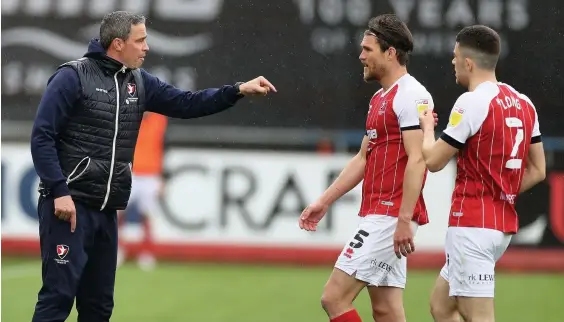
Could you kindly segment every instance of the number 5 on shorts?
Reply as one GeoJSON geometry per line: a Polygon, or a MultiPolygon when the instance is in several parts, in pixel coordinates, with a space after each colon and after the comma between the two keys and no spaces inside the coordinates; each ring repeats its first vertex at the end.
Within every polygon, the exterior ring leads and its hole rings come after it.
{"type": "Polygon", "coordinates": [[[361,229],[361,230],[357,231],[359,232],[355,235],[354,240],[358,241],[357,242],[351,241],[349,245],[352,248],[358,248],[362,247],[364,242],[363,237],[368,237],[369,235],[369,233],[361,229]]]}

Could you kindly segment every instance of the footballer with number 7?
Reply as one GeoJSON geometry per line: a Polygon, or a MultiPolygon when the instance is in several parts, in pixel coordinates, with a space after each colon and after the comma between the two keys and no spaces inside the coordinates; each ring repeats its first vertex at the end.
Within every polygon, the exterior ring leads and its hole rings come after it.
{"type": "Polygon", "coordinates": [[[468,89],[455,103],[450,115],[449,124],[439,139],[435,141],[434,118],[427,112],[421,112],[420,120],[424,135],[422,151],[428,169],[433,172],[443,169],[451,158],[457,154],[457,172],[445,244],[446,262],[437,279],[431,298],[431,311],[435,321],[460,321],[460,315],[467,321],[494,322],[494,304],[495,264],[505,252],[513,235],[518,231],[518,218],[515,208],[515,202],[518,195],[544,180],[546,171],[544,152],[536,109],[529,98],[508,85],[497,81],[495,71],[500,52],[500,37],[493,29],[482,25],[463,28],[456,37],[453,62],[457,83],[468,89]]]}

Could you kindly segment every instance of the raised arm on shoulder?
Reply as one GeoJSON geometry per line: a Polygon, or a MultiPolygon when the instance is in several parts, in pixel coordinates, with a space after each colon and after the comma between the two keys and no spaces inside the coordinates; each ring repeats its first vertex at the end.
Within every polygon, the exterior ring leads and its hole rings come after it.
{"type": "Polygon", "coordinates": [[[63,175],[59,161],[56,144],[58,134],[64,126],[68,119],[72,108],[75,102],[79,99],[80,93],[80,81],[76,72],[71,67],[65,67],[57,71],[50,79],[38,107],[31,134],[31,154],[35,169],[40,179],[51,192],[55,198],[63,196],[70,195],[65,176],[63,175]]]}
{"type": "Polygon", "coordinates": [[[421,124],[423,131],[423,139],[422,152],[427,168],[431,172],[437,172],[443,169],[454,156],[464,147],[466,140],[477,132],[487,115],[489,105],[483,103],[474,93],[468,92],[461,95],[455,103],[449,118],[449,123],[447,127],[443,132],[438,140],[435,139],[435,133],[433,124],[433,118],[429,113],[423,112],[420,118],[421,124]]]}
{"type": "Polygon", "coordinates": [[[185,119],[203,117],[221,112],[235,105],[237,101],[246,95],[266,95],[270,90],[276,91],[274,87],[262,76],[246,83],[230,85],[225,85],[218,88],[210,88],[192,92],[182,90],[161,80],[142,69],[141,71],[144,81],[147,103],[147,110],[171,117],[185,119]]]}

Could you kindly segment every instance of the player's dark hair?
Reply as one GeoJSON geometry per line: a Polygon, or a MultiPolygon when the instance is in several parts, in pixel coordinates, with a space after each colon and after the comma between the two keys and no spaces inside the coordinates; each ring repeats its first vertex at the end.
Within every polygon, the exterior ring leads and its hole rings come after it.
{"type": "Polygon", "coordinates": [[[141,24],[145,24],[145,17],[142,15],[132,13],[124,11],[115,11],[104,16],[100,26],[100,43],[104,49],[108,49],[112,41],[117,38],[127,40],[133,25],[141,24]]]}
{"type": "Polygon", "coordinates": [[[491,70],[495,70],[501,49],[501,41],[497,32],[487,26],[481,25],[474,25],[463,28],[456,36],[456,41],[464,54],[473,59],[480,68],[491,70]]]}
{"type": "Polygon", "coordinates": [[[377,37],[381,50],[385,51],[391,47],[396,48],[398,62],[404,66],[408,63],[410,54],[413,50],[413,36],[405,23],[394,14],[384,14],[371,18],[368,23],[368,29],[364,34],[372,34],[377,37]]]}

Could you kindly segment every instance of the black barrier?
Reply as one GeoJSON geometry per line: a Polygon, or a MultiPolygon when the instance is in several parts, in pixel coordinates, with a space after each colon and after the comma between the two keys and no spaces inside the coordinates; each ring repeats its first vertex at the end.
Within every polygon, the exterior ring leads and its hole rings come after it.
{"type": "Polygon", "coordinates": [[[432,93],[443,127],[452,104],[462,91],[454,82],[451,60],[454,37],[462,25],[484,23],[496,28],[503,38],[503,57],[498,67],[500,79],[530,96],[539,110],[542,132],[547,136],[564,136],[564,128],[554,121],[562,117],[564,79],[560,72],[564,67],[560,54],[564,51],[562,14],[564,2],[556,0],[545,0],[534,5],[532,0],[466,0],[453,1],[431,0],[304,0],[282,1],[269,0],[237,1],[211,0],[72,0],[28,0],[23,1],[2,1],[2,119],[32,119],[46,81],[58,64],[82,56],[90,37],[96,35],[101,17],[109,11],[123,9],[145,13],[148,19],[150,53],[145,63],[148,70],[181,88],[190,89],[204,88],[247,79],[259,75],[267,76],[279,89],[279,93],[259,100],[248,100],[231,110],[214,116],[188,121],[193,124],[233,125],[343,129],[363,129],[369,98],[379,87],[362,82],[362,66],[358,61],[360,37],[370,17],[381,13],[394,12],[407,21],[414,35],[416,48],[409,69],[432,93]]]}

